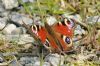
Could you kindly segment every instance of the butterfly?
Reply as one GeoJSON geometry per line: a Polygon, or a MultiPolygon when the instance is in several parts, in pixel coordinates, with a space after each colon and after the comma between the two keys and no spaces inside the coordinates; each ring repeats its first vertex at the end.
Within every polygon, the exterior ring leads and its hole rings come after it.
{"type": "Polygon", "coordinates": [[[46,21],[45,26],[36,25],[34,24],[31,28],[32,32],[40,39],[43,45],[43,46],[52,51],[59,51],[60,50],[65,52],[70,50],[71,49],[72,49],[73,44],[72,43],[72,39],[74,30],[75,22],[73,19],[69,18],[65,17],[67,18],[63,18],[62,21],[56,23],[50,26],[50,24],[49,26],[47,22],[46,21]]]}

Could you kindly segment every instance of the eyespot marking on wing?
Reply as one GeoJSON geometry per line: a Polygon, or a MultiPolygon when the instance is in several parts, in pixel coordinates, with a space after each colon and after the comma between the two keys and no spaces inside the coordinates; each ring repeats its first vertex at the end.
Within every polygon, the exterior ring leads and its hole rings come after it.
{"type": "Polygon", "coordinates": [[[38,26],[34,25],[31,27],[33,33],[35,33],[38,37],[37,27],[38,26]]]}
{"type": "Polygon", "coordinates": [[[63,41],[67,44],[69,45],[73,43],[72,42],[71,38],[66,36],[61,36],[63,37],[63,41]]]}
{"type": "Polygon", "coordinates": [[[72,29],[73,28],[75,24],[74,25],[74,20],[70,18],[65,18],[64,20],[65,24],[70,28],[68,29],[72,29]]]}

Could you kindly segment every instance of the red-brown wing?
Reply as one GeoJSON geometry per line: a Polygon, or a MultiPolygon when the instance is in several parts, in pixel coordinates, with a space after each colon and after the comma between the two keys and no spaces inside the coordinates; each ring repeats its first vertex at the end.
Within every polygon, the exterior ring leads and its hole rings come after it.
{"type": "Polygon", "coordinates": [[[72,37],[73,33],[73,29],[68,28],[68,26],[62,25],[58,25],[57,23],[54,27],[55,32],[61,33],[61,34],[72,37]]]}
{"type": "Polygon", "coordinates": [[[32,28],[33,33],[35,33],[39,38],[42,42],[44,44],[46,40],[46,35],[47,33],[44,27],[37,25],[33,25],[32,28]]]}
{"type": "Polygon", "coordinates": [[[48,44],[49,42],[50,47],[54,48],[52,49],[57,49],[58,47],[54,40],[53,41],[53,37],[50,35],[49,34],[47,30],[45,29],[46,28],[38,25],[33,25],[32,28],[33,33],[35,33],[39,38],[46,47],[47,47],[46,44],[47,46],[46,42],[49,41],[48,44]]]}
{"type": "Polygon", "coordinates": [[[48,40],[51,47],[55,49],[61,48],[59,49],[64,48],[62,50],[66,51],[69,50],[70,47],[72,47],[72,40],[73,32],[73,28],[68,27],[70,26],[70,24],[69,22],[66,26],[65,20],[66,21],[65,19],[64,23],[57,23],[50,27],[48,24],[48,27],[46,24],[46,27],[43,27],[34,25],[32,28],[33,33],[34,33],[39,37],[43,44],[47,41],[45,40],[48,40]],[[59,44],[57,44],[57,41],[60,41],[59,42],[59,44]],[[54,33],[55,34],[52,34],[52,30],[54,33]],[[58,39],[57,40],[56,42],[54,39],[58,39]],[[51,32],[49,31],[51,28],[51,32]],[[46,28],[48,28],[49,26],[49,29],[46,28]],[[55,36],[54,37],[54,35],[55,35],[55,36]],[[69,42],[68,43],[68,41],[69,41],[69,42]],[[60,44],[62,45],[59,45],[60,44]]]}
{"type": "Polygon", "coordinates": [[[59,22],[59,23],[57,23],[52,26],[53,31],[55,31],[56,34],[57,36],[56,37],[58,39],[61,45],[62,46],[64,51],[66,51],[69,50],[72,47],[73,27],[74,26],[74,22],[72,22],[71,20],[70,21],[65,19],[63,22],[59,22]],[[67,21],[68,21],[68,22],[67,21]],[[70,22],[71,21],[71,22],[70,22]]]}

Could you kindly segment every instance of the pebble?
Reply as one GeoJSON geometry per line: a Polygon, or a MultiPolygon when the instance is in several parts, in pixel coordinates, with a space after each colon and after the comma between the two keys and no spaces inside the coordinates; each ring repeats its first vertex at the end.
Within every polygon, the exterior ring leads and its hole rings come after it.
{"type": "Polygon", "coordinates": [[[4,4],[5,9],[11,9],[17,7],[18,7],[18,1],[16,0],[2,0],[3,6],[4,4]]]}
{"type": "Polygon", "coordinates": [[[50,54],[45,57],[45,61],[49,62],[50,63],[54,66],[58,66],[60,62],[60,65],[63,65],[64,61],[64,57],[60,55],[56,54],[50,54]]]}
{"type": "Polygon", "coordinates": [[[20,64],[23,65],[29,66],[30,64],[30,66],[34,64],[36,64],[34,63],[39,61],[39,57],[21,57],[19,61],[20,64]]]}
{"type": "Polygon", "coordinates": [[[90,54],[86,55],[81,54],[77,55],[77,57],[78,61],[82,61],[92,59],[92,60],[96,60],[97,58],[96,54],[90,54]]]}
{"type": "Polygon", "coordinates": [[[30,37],[30,35],[26,35],[28,34],[20,36],[20,40],[19,40],[18,44],[22,44],[33,43],[34,41],[33,37],[30,37]]]}
{"type": "Polygon", "coordinates": [[[2,3],[0,1],[0,12],[4,12],[5,10],[2,3]]]}
{"type": "MultiPolygon", "coordinates": [[[[38,61],[34,63],[33,66],[41,66],[41,62],[39,61],[38,61]]],[[[43,62],[42,66],[51,66],[50,63],[46,62],[43,62]]]]}
{"type": "Polygon", "coordinates": [[[16,29],[16,25],[12,24],[10,24],[6,26],[3,30],[3,34],[8,35],[6,34],[10,35],[12,31],[16,29]]]}
{"type": "Polygon", "coordinates": [[[100,16],[92,16],[87,18],[87,22],[90,24],[95,24],[97,22],[98,23],[99,22],[100,24],[100,16]]]}
{"type": "Polygon", "coordinates": [[[33,37],[32,37],[28,34],[23,34],[21,35],[5,35],[6,40],[13,42],[13,41],[17,43],[18,44],[22,44],[33,43],[34,41],[33,37]]]}
{"type": "Polygon", "coordinates": [[[44,62],[43,66],[51,66],[49,62],[44,62]]]}
{"type": "Polygon", "coordinates": [[[36,0],[22,0],[22,2],[25,2],[23,3],[28,2],[34,2],[36,0]]]}
{"type": "Polygon", "coordinates": [[[99,39],[100,37],[100,30],[98,30],[96,35],[96,39],[99,39]]]}
{"type": "Polygon", "coordinates": [[[1,56],[0,58],[0,62],[1,64],[4,60],[1,56]]]}
{"type": "Polygon", "coordinates": [[[96,51],[96,55],[100,56],[100,51],[98,51],[100,50],[96,51]]]}
{"type": "Polygon", "coordinates": [[[32,25],[33,21],[33,20],[26,15],[15,12],[12,12],[10,15],[11,22],[12,20],[14,24],[15,23],[17,25],[22,25],[23,23],[24,22],[24,23],[28,25],[32,25]],[[22,22],[22,21],[23,21],[23,22],[22,22]]]}
{"type": "Polygon", "coordinates": [[[4,62],[3,54],[1,52],[0,55],[0,63],[4,62]]]}
{"type": "Polygon", "coordinates": [[[1,1],[0,2],[0,17],[7,17],[9,13],[9,11],[5,9],[1,1]]]}
{"type": "Polygon", "coordinates": [[[53,25],[56,21],[57,22],[56,18],[53,16],[48,16],[47,18],[47,22],[49,25],[53,25]]]}
{"type": "Polygon", "coordinates": [[[35,64],[31,63],[27,63],[29,64],[25,64],[24,66],[33,66],[35,64]]]}
{"type": "Polygon", "coordinates": [[[6,26],[7,22],[7,17],[3,17],[5,18],[0,18],[0,30],[4,28],[6,26]]]}
{"type": "Polygon", "coordinates": [[[34,17],[34,24],[39,25],[43,25],[41,22],[41,18],[38,16],[34,15],[33,19],[34,17]]]}
{"type": "Polygon", "coordinates": [[[4,62],[3,56],[0,52],[0,63],[4,62]]]}
{"type": "Polygon", "coordinates": [[[73,15],[69,15],[66,13],[62,15],[64,17],[71,18],[79,22],[83,21],[82,20],[81,16],[78,14],[73,15]]]}
{"type": "Polygon", "coordinates": [[[23,66],[19,63],[18,63],[14,58],[11,63],[10,62],[9,66],[23,66]]]}
{"type": "Polygon", "coordinates": [[[29,2],[34,2],[36,0],[29,0],[29,2]]]}
{"type": "Polygon", "coordinates": [[[74,35],[81,35],[86,33],[84,29],[82,29],[80,25],[77,25],[74,31],[74,35]]]}
{"type": "Polygon", "coordinates": [[[26,29],[22,27],[18,27],[10,33],[13,35],[24,34],[26,34],[26,29]]]}
{"type": "Polygon", "coordinates": [[[28,0],[22,0],[23,3],[30,1],[28,0]]]}
{"type": "Polygon", "coordinates": [[[11,11],[4,11],[0,13],[0,16],[3,17],[8,17],[8,16],[10,12],[11,11]]]}
{"type": "Polygon", "coordinates": [[[34,63],[33,66],[40,66],[40,61],[38,61],[34,63]]]}

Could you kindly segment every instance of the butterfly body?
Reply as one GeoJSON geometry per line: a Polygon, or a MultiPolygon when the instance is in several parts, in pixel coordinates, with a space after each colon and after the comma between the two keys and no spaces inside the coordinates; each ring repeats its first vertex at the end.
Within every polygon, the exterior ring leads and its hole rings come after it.
{"type": "Polygon", "coordinates": [[[63,22],[59,22],[51,26],[50,26],[46,23],[44,27],[37,25],[33,25],[32,28],[33,33],[35,33],[39,38],[43,44],[43,45],[47,47],[47,48],[50,47],[52,51],[53,49],[53,51],[56,50],[54,51],[58,50],[57,51],[60,49],[62,51],[67,51],[71,49],[72,48],[72,44],[73,30],[73,25],[71,26],[71,23],[74,24],[73,23],[75,22],[71,22],[68,20],[69,19],[64,19],[64,21],[63,22]],[[47,46],[46,43],[50,44],[47,46]],[[70,23],[67,22],[69,21],[70,23]]]}

